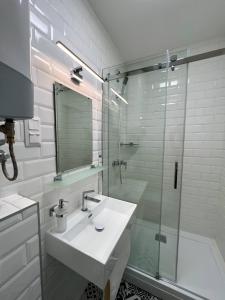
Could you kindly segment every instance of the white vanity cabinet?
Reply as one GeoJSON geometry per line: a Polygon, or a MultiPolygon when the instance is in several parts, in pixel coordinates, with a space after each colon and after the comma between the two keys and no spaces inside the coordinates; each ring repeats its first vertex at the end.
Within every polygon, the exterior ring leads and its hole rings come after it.
{"type": "Polygon", "coordinates": [[[108,279],[110,282],[110,299],[114,300],[116,297],[120,284],[124,271],[128,262],[129,257],[130,253],[130,239],[131,231],[128,227],[124,232],[115,249],[109,260],[109,263],[111,258],[112,260],[116,258],[116,262],[111,270],[111,272],[107,274],[107,272],[105,278],[107,283],[108,279]]]}
{"type": "Polygon", "coordinates": [[[101,201],[97,204],[92,204],[91,211],[85,213],[79,210],[77,210],[68,217],[67,230],[63,233],[56,233],[54,229],[46,233],[46,244],[48,254],[52,256],[60,261],[71,269],[99,287],[107,294],[107,299],[114,299],[118,290],[123,273],[128,261],[130,253],[130,244],[131,226],[136,205],[134,204],[101,195],[96,195],[96,199],[101,201]],[[96,224],[101,224],[105,229],[100,232],[95,229],[96,224]]]}

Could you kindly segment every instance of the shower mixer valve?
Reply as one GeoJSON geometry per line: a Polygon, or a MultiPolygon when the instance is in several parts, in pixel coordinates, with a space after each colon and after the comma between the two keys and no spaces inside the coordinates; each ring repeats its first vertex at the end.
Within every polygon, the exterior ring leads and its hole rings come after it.
{"type": "Polygon", "coordinates": [[[117,166],[121,166],[119,167],[123,166],[125,167],[126,170],[127,168],[127,161],[121,160],[116,160],[112,162],[112,166],[114,167],[117,166]]]}
{"type": "Polygon", "coordinates": [[[113,167],[118,166],[120,165],[120,161],[118,160],[114,160],[112,163],[112,165],[113,167]]]}
{"type": "Polygon", "coordinates": [[[119,168],[119,175],[121,185],[123,183],[122,172],[122,167],[123,165],[126,171],[127,169],[127,161],[116,159],[118,160],[116,160],[112,162],[112,166],[114,167],[118,166],[119,168]]]}

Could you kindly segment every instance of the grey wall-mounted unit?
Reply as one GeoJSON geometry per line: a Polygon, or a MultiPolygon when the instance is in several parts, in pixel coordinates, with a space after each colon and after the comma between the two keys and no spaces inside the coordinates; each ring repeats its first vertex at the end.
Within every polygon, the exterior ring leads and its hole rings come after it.
{"type": "Polygon", "coordinates": [[[32,118],[33,116],[33,85],[31,81],[30,54],[30,31],[29,8],[29,1],[9,0],[1,0],[0,3],[0,80],[0,120],[10,119],[14,120],[32,118]]]}
{"type": "Polygon", "coordinates": [[[28,119],[33,117],[33,85],[31,81],[30,50],[30,37],[29,0],[1,0],[0,3],[0,121],[5,121],[5,123],[0,126],[0,131],[4,133],[5,139],[0,140],[0,146],[7,142],[9,146],[9,156],[4,150],[0,149],[0,162],[3,173],[8,180],[13,181],[17,179],[18,173],[18,168],[13,145],[15,142],[15,127],[14,120],[21,120],[28,119]],[[10,156],[13,167],[13,173],[11,176],[8,172],[6,162],[10,156]]]}

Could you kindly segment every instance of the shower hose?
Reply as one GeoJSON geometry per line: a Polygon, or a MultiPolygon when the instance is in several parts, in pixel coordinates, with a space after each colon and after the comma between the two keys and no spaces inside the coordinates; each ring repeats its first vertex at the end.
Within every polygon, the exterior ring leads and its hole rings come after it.
{"type": "Polygon", "coordinates": [[[9,152],[13,166],[13,174],[11,178],[7,170],[6,165],[6,161],[8,160],[4,159],[1,161],[2,169],[4,175],[9,181],[13,181],[16,180],[16,179],[18,175],[18,168],[15,156],[13,147],[13,143],[9,143],[9,152]]]}
{"type": "Polygon", "coordinates": [[[2,151],[1,163],[2,169],[4,176],[10,181],[15,181],[18,175],[18,168],[14,152],[14,147],[13,147],[15,135],[15,127],[14,123],[12,119],[6,119],[6,123],[0,126],[0,131],[4,133],[6,137],[7,142],[9,146],[9,154],[12,162],[13,168],[13,175],[10,177],[9,173],[8,173],[6,165],[7,159],[8,158],[6,154],[2,151]]]}

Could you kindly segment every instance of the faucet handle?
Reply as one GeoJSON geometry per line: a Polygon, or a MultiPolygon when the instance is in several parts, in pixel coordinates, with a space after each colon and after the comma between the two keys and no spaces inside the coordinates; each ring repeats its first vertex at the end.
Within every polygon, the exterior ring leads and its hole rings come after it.
{"type": "Polygon", "coordinates": [[[87,196],[87,194],[94,192],[96,191],[93,189],[92,190],[84,191],[82,194],[84,200],[87,196]]]}
{"type": "Polygon", "coordinates": [[[59,199],[59,203],[58,207],[61,208],[65,207],[64,206],[64,203],[66,203],[70,202],[63,199],[59,199]]]}

